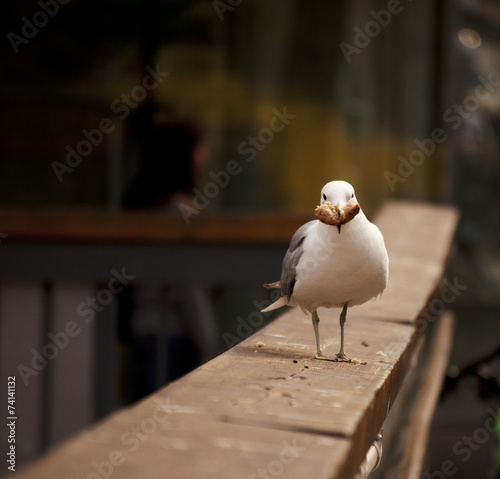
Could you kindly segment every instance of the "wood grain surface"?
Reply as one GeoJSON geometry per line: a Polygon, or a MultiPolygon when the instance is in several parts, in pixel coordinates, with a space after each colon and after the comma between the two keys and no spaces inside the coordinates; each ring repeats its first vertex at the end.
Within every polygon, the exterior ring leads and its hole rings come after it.
{"type": "MultiPolygon", "coordinates": [[[[19,478],[55,479],[138,478],[247,478],[272,477],[330,479],[345,479],[353,476],[380,429],[410,369],[415,366],[418,341],[425,329],[417,326],[418,318],[440,290],[446,260],[450,251],[457,218],[456,212],[450,207],[402,202],[386,204],[375,219],[385,237],[390,259],[389,285],[381,300],[349,309],[345,331],[346,353],[367,364],[332,363],[314,359],[314,336],[310,318],[297,309],[291,309],[270,324],[230,350],[130,408],[125,408],[52,450],[44,457],[15,475],[19,478]]],[[[324,353],[333,355],[339,348],[339,310],[320,310],[320,328],[324,353]]]]}

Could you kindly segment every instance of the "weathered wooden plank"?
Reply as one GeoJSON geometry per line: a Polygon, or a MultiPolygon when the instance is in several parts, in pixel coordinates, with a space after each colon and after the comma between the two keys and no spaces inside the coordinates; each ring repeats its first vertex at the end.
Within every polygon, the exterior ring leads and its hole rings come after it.
{"type": "Polygon", "coordinates": [[[302,478],[311,473],[320,478],[325,478],[349,447],[349,441],[345,439],[290,431],[266,430],[264,435],[262,428],[211,420],[203,417],[186,414],[187,407],[172,403],[168,395],[161,394],[140,403],[136,406],[114,415],[107,420],[105,428],[99,427],[87,430],[48,455],[38,463],[36,469],[26,469],[17,474],[22,478],[51,479],[55,478],[74,479],[95,479],[99,477],[118,477],[124,479],[135,479],[139,477],[158,478],[202,477],[211,479],[226,477],[246,479],[250,477],[262,477],[261,470],[272,476],[283,474],[285,478],[302,478]]]}
{"type": "MultiPolygon", "coordinates": [[[[367,361],[367,365],[351,365],[320,362],[311,358],[314,345],[312,327],[308,318],[298,311],[293,311],[225,354],[208,363],[165,389],[162,396],[169,398],[165,408],[170,411],[169,422],[176,426],[166,430],[163,442],[180,445],[190,451],[199,449],[200,459],[196,455],[185,465],[176,454],[166,465],[191,477],[213,477],[207,471],[229,474],[233,477],[250,477],[251,470],[241,457],[227,451],[231,447],[219,442],[211,452],[203,450],[202,444],[213,444],[215,428],[222,428],[229,444],[236,442],[250,430],[256,434],[254,448],[260,446],[262,451],[270,450],[263,437],[273,433],[277,443],[273,445],[274,451],[283,441],[296,439],[301,444],[310,444],[309,440],[331,443],[332,448],[328,453],[328,467],[315,456],[318,452],[309,445],[303,461],[307,466],[304,470],[295,464],[292,471],[287,471],[287,477],[302,477],[305,469],[318,478],[332,477],[332,471],[338,471],[337,477],[348,477],[355,472],[374,436],[379,430],[403,378],[394,371],[394,365],[410,361],[411,349],[407,347],[415,328],[407,325],[374,322],[352,315],[346,334],[356,336],[357,344],[352,344],[351,354],[367,361]],[[198,461],[203,461],[204,453],[212,460],[211,468],[198,467],[198,461]],[[406,347],[403,358],[400,353],[406,347]],[[361,345],[364,340],[368,347],[361,345]]],[[[110,439],[110,451],[105,454],[101,443],[80,441],[74,451],[78,458],[75,462],[87,475],[93,472],[92,461],[102,463],[116,447],[118,437],[143,421],[146,430],[154,411],[147,414],[155,403],[153,398],[136,408],[137,420],[129,410],[115,417],[113,425],[107,422],[93,432],[100,437],[107,437],[109,429],[116,429],[114,440],[110,439]]],[[[62,448],[53,459],[47,458],[36,472],[37,477],[79,477],[73,469],[66,476],[60,458],[73,462],[62,448]]],[[[326,349],[338,347],[338,329],[336,316],[324,315],[322,326],[326,349]]],[[[133,477],[136,469],[124,459],[125,467],[120,467],[120,477],[133,477]]],[[[251,457],[261,468],[274,459],[273,454],[251,457]]],[[[131,456],[131,460],[140,462],[145,460],[142,454],[131,456]]],[[[123,439],[132,447],[133,438],[127,436],[123,439]]]]}
{"type": "MultiPolygon", "coordinates": [[[[163,477],[166,471],[172,471],[172,477],[258,477],[258,468],[264,469],[279,458],[285,440],[307,445],[292,467],[286,470],[286,477],[347,478],[353,475],[382,425],[415,358],[420,340],[415,322],[439,287],[456,220],[454,210],[423,205],[387,206],[376,219],[385,235],[391,262],[391,276],[388,290],[380,301],[349,310],[346,328],[346,352],[367,364],[330,363],[313,359],[314,337],[310,319],[294,308],[245,341],[130,409],[122,411],[92,429],[92,440],[86,433],[65,444],[19,476],[23,478],[92,477],[94,465],[115,461],[123,478],[142,476],[147,477],[163,477]],[[160,427],[155,410],[158,406],[169,416],[160,427]],[[138,446],[136,452],[125,455],[124,447],[131,447],[134,433],[138,446]],[[422,228],[422,224],[430,225],[432,235],[422,228]]],[[[320,311],[320,330],[325,353],[337,352],[339,339],[338,310],[320,311]]]]}
{"type": "Polygon", "coordinates": [[[374,475],[374,479],[407,479],[420,477],[423,465],[423,458],[426,451],[428,435],[435,407],[444,378],[453,336],[453,316],[448,310],[440,317],[426,330],[426,334],[419,337],[420,345],[415,367],[409,372],[394,404],[383,426],[384,448],[384,454],[379,468],[374,475]]]}
{"type": "MultiPolygon", "coordinates": [[[[346,333],[349,354],[366,361],[366,365],[320,362],[312,358],[314,351],[313,329],[309,319],[297,310],[293,310],[224,355],[191,374],[188,381],[179,381],[169,387],[171,399],[189,406],[192,414],[207,415],[226,421],[288,431],[299,431],[327,436],[349,438],[358,447],[352,447],[335,467],[339,477],[348,477],[353,474],[379,430],[409,366],[416,337],[415,328],[408,325],[374,322],[352,313],[346,333]]],[[[339,339],[338,320],[334,312],[322,315],[321,329],[326,351],[337,352],[339,339]]]]}
{"type": "MultiPolygon", "coordinates": [[[[315,351],[313,329],[309,319],[298,310],[294,310],[257,333],[214,361],[208,363],[189,375],[189,381],[178,381],[170,386],[170,395],[179,402],[186,396],[197,412],[212,415],[228,421],[253,422],[287,428],[305,429],[331,435],[346,436],[352,435],[356,419],[372,399],[374,385],[381,388],[414,335],[414,328],[410,326],[386,323],[381,324],[358,317],[351,318],[346,329],[350,354],[368,363],[363,365],[323,362],[312,359],[315,351]]],[[[324,351],[337,352],[339,335],[336,315],[324,315],[321,327],[324,351]]]]}
{"type": "Polygon", "coordinates": [[[445,264],[449,254],[458,218],[458,212],[452,207],[409,202],[398,202],[396,203],[387,203],[378,214],[375,221],[383,233],[390,259],[390,279],[381,301],[368,304],[369,314],[386,320],[417,321],[419,315],[430,299],[430,293],[436,291],[440,285],[445,264]]]}
{"type": "Polygon", "coordinates": [[[406,449],[406,453],[401,462],[398,479],[419,479],[422,473],[423,463],[425,458],[427,442],[434,412],[441,390],[452,345],[454,321],[454,315],[448,310],[438,321],[432,339],[429,350],[427,368],[423,376],[413,409],[408,434],[409,438],[406,449]]]}

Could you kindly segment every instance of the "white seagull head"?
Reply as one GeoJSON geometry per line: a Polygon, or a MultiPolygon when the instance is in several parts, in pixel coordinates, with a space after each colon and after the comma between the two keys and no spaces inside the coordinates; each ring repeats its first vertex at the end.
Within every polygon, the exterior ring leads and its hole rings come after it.
{"type": "Polygon", "coordinates": [[[357,200],[355,195],[354,188],[348,183],[344,181],[331,181],[324,186],[321,192],[320,204],[327,201],[335,205],[345,206],[349,201],[354,200],[357,204],[357,200]]]}

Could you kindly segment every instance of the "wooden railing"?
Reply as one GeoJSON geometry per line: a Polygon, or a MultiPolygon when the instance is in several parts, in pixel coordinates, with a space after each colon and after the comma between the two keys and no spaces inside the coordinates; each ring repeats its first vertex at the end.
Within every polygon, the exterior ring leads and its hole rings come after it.
{"type": "MultiPolygon", "coordinates": [[[[401,202],[386,204],[374,220],[383,232],[390,257],[390,281],[382,299],[350,310],[346,328],[346,345],[351,356],[359,358],[367,364],[330,363],[313,359],[314,339],[310,318],[293,308],[233,348],[130,408],[123,409],[73,437],[18,473],[16,477],[41,479],[114,477],[231,478],[285,477],[290,478],[351,478],[356,474],[369,448],[383,427],[385,448],[381,467],[392,477],[419,477],[428,430],[449,350],[453,323],[449,314],[441,315],[461,290],[459,278],[442,279],[458,215],[449,207],[401,202]]],[[[338,346],[338,310],[324,310],[321,324],[325,352],[333,353],[338,346]]],[[[279,276],[279,267],[271,275],[263,273],[262,282],[279,276]]]]}
{"type": "MultiPolygon", "coordinates": [[[[264,277],[273,277],[279,269],[291,235],[308,217],[271,214],[204,214],[187,224],[180,216],[166,212],[139,211],[135,212],[106,211],[94,209],[33,208],[2,208],[0,214],[0,377],[17,376],[17,405],[24,418],[17,423],[16,460],[21,464],[120,406],[119,342],[116,332],[119,294],[108,295],[110,280],[115,293],[121,288],[116,276],[122,277],[134,288],[145,284],[162,287],[185,283],[208,296],[213,287],[260,288],[264,277]],[[93,319],[80,304],[94,297],[98,302],[93,319]],[[54,336],[60,339],[54,349],[54,336]],[[66,328],[74,335],[68,337],[66,328]]],[[[225,345],[214,314],[203,312],[195,329],[201,359],[212,359],[225,345]]]]}

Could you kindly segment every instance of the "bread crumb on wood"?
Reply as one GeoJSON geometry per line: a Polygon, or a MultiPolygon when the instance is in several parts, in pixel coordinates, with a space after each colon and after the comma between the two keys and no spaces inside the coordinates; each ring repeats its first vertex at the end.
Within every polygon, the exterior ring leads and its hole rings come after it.
{"type": "Polygon", "coordinates": [[[351,360],[353,364],[361,364],[361,361],[357,358],[352,358],[352,360],[351,360]]]}
{"type": "Polygon", "coordinates": [[[377,351],[376,354],[377,355],[385,357],[387,357],[387,354],[383,351],[377,351]]]}
{"type": "Polygon", "coordinates": [[[263,342],[259,341],[255,344],[255,347],[260,348],[264,347],[266,345],[263,342]]]}

